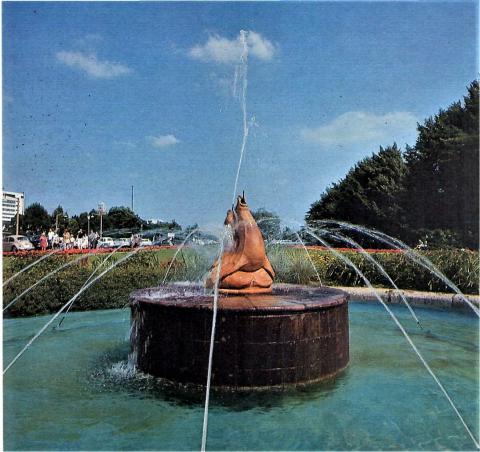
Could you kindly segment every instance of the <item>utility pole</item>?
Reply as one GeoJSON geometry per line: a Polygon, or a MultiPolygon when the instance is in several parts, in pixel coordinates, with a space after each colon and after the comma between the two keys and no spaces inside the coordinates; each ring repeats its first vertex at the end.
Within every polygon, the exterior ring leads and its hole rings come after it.
{"type": "Polygon", "coordinates": [[[131,209],[133,213],[134,211],[134,187],[132,184],[131,189],[131,209]]]}
{"type": "Polygon", "coordinates": [[[103,235],[103,215],[105,214],[106,210],[106,208],[105,203],[101,202],[99,202],[98,205],[98,209],[97,209],[100,216],[100,230],[99,234],[101,238],[103,235]]]}
{"type": "Polygon", "coordinates": [[[20,201],[21,200],[17,199],[17,204],[16,221],[16,235],[19,235],[19,225],[20,207],[20,201]]]}

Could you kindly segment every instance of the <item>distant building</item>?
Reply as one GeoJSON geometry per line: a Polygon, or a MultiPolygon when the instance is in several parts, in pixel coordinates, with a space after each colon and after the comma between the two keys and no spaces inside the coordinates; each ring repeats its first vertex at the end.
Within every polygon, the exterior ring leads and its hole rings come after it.
{"type": "Polygon", "coordinates": [[[17,209],[20,215],[24,214],[25,205],[24,200],[24,193],[3,191],[2,196],[2,225],[4,226],[9,224],[12,218],[14,218],[17,214],[17,209]]]}

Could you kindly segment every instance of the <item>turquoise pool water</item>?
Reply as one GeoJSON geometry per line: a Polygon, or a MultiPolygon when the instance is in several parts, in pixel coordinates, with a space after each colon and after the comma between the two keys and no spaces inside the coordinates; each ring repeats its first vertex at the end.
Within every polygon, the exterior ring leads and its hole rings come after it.
{"type": "MultiPolygon", "coordinates": [[[[350,303],[350,364],[346,372],[332,382],[285,393],[226,395],[214,394],[211,401],[207,450],[295,450],[402,449],[429,450],[436,449],[473,450],[474,445],[448,403],[383,308],[374,304],[350,303]]],[[[131,373],[126,365],[128,352],[129,310],[71,313],[59,330],[48,330],[4,376],[4,449],[12,450],[200,450],[203,410],[203,395],[168,387],[151,378],[131,373]]],[[[439,377],[478,439],[479,433],[478,322],[475,317],[453,312],[422,309],[416,310],[424,325],[424,331],[418,330],[404,307],[394,306],[394,310],[417,346],[439,377]]],[[[4,367],[50,317],[4,320],[4,367]]]]}

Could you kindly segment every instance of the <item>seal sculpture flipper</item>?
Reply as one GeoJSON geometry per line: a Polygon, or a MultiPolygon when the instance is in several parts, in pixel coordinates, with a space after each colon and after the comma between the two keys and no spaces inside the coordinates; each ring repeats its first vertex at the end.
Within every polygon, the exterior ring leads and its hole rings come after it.
{"type": "Polygon", "coordinates": [[[274,279],[275,275],[275,273],[267,257],[266,255],[262,265],[262,268],[271,276],[272,280],[274,279]]]}

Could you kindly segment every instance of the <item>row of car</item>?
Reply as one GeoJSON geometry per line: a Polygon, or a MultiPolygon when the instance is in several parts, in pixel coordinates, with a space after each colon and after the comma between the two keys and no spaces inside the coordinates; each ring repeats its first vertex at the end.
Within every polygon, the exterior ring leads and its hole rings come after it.
{"type": "MultiPolygon", "coordinates": [[[[183,243],[187,235],[185,232],[178,234],[158,235],[153,236],[153,239],[143,238],[137,235],[132,238],[121,238],[103,237],[99,238],[96,244],[96,248],[109,248],[139,246],[144,247],[154,246],[177,245],[183,243]]],[[[40,240],[40,235],[11,235],[3,237],[3,251],[7,252],[26,251],[30,250],[41,249],[40,240]]],[[[200,245],[217,243],[216,237],[204,235],[200,237],[192,236],[192,242],[200,245]]],[[[81,246],[76,243],[69,246],[76,248],[81,246]]],[[[60,247],[64,246],[60,243],[60,247]]]]}
{"type": "MultiPolygon", "coordinates": [[[[103,237],[98,240],[97,244],[97,248],[109,248],[124,247],[128,247],[132,246],[132,241],[128,238],[119,238],[103,237]]],[[[138,246],[152,246],[155,244],[149,239],[141,238],[138,246]]]]}
{"type": "MultiPolygon", "coordinates": [[[[3,251],[6,252],[29,251],[41,248],[39,240],[37,242],[34,237],[30,237],[22,235],[11,235],[3,237],[3,251]]],[[[103,237],[98,240],[96,248],[105,248],[128,247],[132,246],[130,238],[119,238],[103,237]]],[[[141,246],[153,246],[154,244],[150,239],[141,238],[138,245],[141,246]]]]}

